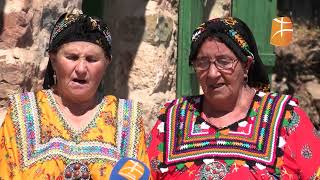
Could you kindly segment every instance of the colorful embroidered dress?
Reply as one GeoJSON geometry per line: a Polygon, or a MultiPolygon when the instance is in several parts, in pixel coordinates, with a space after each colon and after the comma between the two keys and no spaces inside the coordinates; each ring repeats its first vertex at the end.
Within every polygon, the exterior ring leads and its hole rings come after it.
{"type": "Polygon", "coordinates": [[[141,115],[140,104],[128,100],[118,99],[113,96],[106,96],[98,106],[98,110],[95,115],[87,126],[80,130],[76,130],[71,127],[65,119],[54,98],[51,90],[43,90],[35,94],[31,93],[18,94],[11,97],[10,105],[8,109],[8,113],[0,130],[0,179],[63,179],[65,169],[67,164],[77,161],[87,165],[92,179],[108,179],[112,169],[116,162],[122,157],[129,157],[137,159],[149,165],[148,157],[146,151],[143,126],[141,115]]]}
{"type": "Polygon", "coordinates": [[[290,96],[271,93],[266,94],[262,92],[257,92],[252,102],[246,118],[240,120],[227,127],[220,129],[215,128],[204,121],[201,117],[201,105],[203,96],[188,97],[178,99],[166,104],[160,112],[159,118],[150,135],[148,141],[148,150],[153,179],[175,179],[179,180],[200,179],[292,179],[314,179],[320,176],[320,132],[316,130],[304,112],[292,101],[290,96]]]}

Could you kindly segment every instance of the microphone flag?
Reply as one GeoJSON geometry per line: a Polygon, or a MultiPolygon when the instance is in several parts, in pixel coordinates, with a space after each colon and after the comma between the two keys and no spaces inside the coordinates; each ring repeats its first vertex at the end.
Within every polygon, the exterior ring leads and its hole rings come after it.
{"type": "Polygon", "coordinates": [[[148,180],[150,175],[150,171],[146,165],[140,161],[136,159],[126,157],[119,160],[114,167],[110,175],[110,180],[148,180]]]}

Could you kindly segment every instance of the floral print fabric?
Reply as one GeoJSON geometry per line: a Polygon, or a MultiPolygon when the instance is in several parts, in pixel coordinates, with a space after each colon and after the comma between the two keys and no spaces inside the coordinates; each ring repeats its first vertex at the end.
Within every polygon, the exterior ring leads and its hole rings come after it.
{"type": "Polygon", "coordinates": [[[12,96],[10,106],[0,131],[0,179],[64,179],[63,174],[66,166],[70,163],[77,161],[87,164],[92,179],[105,179],[109,178],[112,168],[120,158],[125,157],[135,158],[149,165],[148,157],[146,151],[143,126],[141,115],[140,104],[128,100],[118,99],[113,96],[105,96],[98,106],[98,110],[93,118],[87,126],[80,130],[75,130],[68,124],[56,103],[50,90],[45,90],[35,93],[29,93],[19,94],[12,96]]]}

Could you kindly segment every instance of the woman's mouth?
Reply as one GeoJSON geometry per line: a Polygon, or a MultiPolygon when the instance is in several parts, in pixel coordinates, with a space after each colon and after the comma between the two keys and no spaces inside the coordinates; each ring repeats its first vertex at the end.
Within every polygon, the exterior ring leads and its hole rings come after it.
{"type": "Polygon", "coordinates": [[[87,82],[87,81],[83,79],[79,79],[75,78],[74,80],[73,78],[73,82],[80,84],[86,84],[87,82]]]}
{"type": "Polygon", "coordinates": [[[218,84],[213,84],[209,85],[209,88],[213,89],[217,89],[222,87],[226,84],[222,83],[216,83],[218,84]]]}

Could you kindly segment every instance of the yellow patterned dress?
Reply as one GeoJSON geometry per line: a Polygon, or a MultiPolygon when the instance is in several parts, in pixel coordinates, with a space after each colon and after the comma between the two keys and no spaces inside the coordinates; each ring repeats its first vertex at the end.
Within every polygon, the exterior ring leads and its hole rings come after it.
{"type": "Polygon", "coordinates": [[[51,90],[43,90],[36,93],[24,93],[11,96],[8,111],[0,130],[0,179],[64,179],[64,172],[68,164],[76,162],[80,162],[86,165],[92,179],[108,179],[113,167],[120,158],[124,157],[128,157],[137,159],[149,166],[149,161],[146,152],[145,141],[140,104],[129,100],[119,99],[113,96],[108,96],[104,97],[100,104],[96,113],[88,125],[80,130],[76,130],[71,127],[65,119],[54,98],[51,90]]]}

